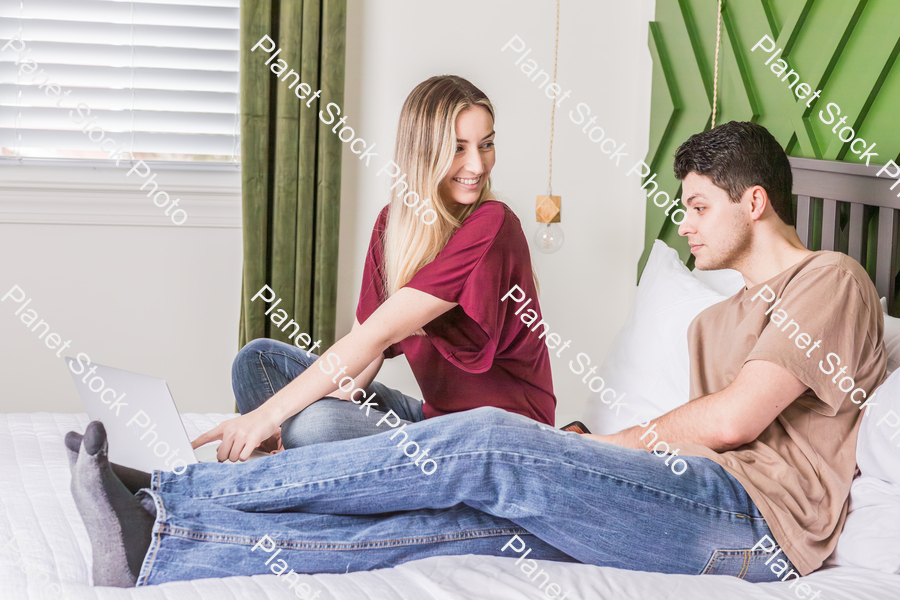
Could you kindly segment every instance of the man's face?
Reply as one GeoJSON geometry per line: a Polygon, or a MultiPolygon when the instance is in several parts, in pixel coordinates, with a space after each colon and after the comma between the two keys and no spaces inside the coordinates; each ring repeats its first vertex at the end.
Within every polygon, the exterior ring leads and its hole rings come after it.
{"type": "Polygon", "coordinates": [[[691,172],[683,179],[683,203],[687,214],[679,229],[679,235],[686,236],[691,247],[691,251],[695,258],[695,266],[701,270],[715,270],[729,268],[737,268],[749,252],[751,243],[751,224],[749,203],[747,192],[740,203],[733,203],[724,190],[714,185],[708,177],[691,172]]]}

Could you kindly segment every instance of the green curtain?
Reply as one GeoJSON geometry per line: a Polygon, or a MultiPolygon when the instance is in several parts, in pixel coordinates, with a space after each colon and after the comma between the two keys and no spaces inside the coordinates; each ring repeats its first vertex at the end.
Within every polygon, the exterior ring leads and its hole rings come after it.
{"type": "Polygon", "coordinates": [[[255,338],[266,337],[291,343],[292,327],[283,332],[270,319],[263,299],[250,300],[266,284],[282,301],[278,305],[314,340],[322,340],[318,354],[334,343],[340,206],[341,142],[318,117],[318,112],[331,102],[343,107],[347,0],[241,0],[240,67],[242,180],[243,266],[239,348],[255,338]],[[281,59],[289,66],[280,76],[285,77],[292,68],[314,91],[321,90],[321,96],[306,107],[309,97],[301,101],[289,85],[294,77],[281,81],[271,69],[281,59]],[[261,47],[250,51],[267,34],[277,45],[269,55],[261,47]],[[278,48],[282,50],[273,61],[264,64],[278,48]]]}
{"type": "MultiPolygon", "coordinates": [[[[731,120],[754,121],[768,128],[790,156],[859,162],[857,155],[849,152],[849,143],[841,143],[817,115],[831,102],[838,104],[860,136],[877,143],[878,165],[900,155],[900,115],[895,106],[900,85],[900,32],[896,0],[726,0],[723,4],[718,90],[717,124],[731,120]],[[751,49],[766,34],[784,50],[780,56],[815,90],[822,90],[821,98],[808,107],[809,101],[796,99],[792,91],[764,64],[770,56],[751,49]]],[[[653,61],[652,92],[649,150],[645,161],[657,175],[655,182],[674,199],[680,197],[680,185],[672,171],[673,155],[678,146],[692,134],[710,129],[714,82],[717,0],[657,0],[655,21],[649,24],[649,47],[653,61]]],[[[686,240],[677,235],[677,228],[648,197],[646,205],[645,249],[639,264],[639,277],[655,239],[661,239],[676,250],[690,267],[693,262],[686,240]]]]}

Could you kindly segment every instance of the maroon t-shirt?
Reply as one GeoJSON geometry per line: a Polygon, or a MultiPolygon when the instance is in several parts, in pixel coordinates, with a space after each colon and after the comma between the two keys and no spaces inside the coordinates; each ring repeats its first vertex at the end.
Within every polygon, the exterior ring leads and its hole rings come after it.
{"type": "MultiPolygon", "coordinates": [[[[500,301],[516,284],[532,301],[526,308],[540,310],[532,274],[530,254],[520,222],[511,209],[501,202],[491,200],[483,203],[466,219],[433,261],[420,269],[406,286],[459,305],[423,326],[427,336],[411,336],[387,348],[384,353],[386,358],[405,354],[424,396],[425,418],[486,406],[495,406],[550,425],[554,424],[556,399],[553,393],[550,361],[545,339],[538,338],[544,327],[530,331],[515,313],[527,300],[517,304],[512,297],[500,301]]],[[[383,240],[389,204],[380,213],[374,228],[365,264],[357,315],[361,324],[383,303],[383,240]]]]}

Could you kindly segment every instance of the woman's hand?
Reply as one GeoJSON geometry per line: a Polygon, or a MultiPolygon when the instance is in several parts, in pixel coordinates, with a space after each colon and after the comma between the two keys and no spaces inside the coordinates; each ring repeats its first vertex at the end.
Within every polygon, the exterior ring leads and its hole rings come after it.
{"type": "Polygon", "coordinates": [[[226,421],[195,439],[191,444],[194,449],[216,440],[223,440],[217,451],[217,457],[220,462],[230,460],[234,462],[247,460],[255,449],[264,441],[271,441],[277,432],[280,447],[280,423],[275,415],[263,405],[255,410],[236,418],[226,421]]]}
{"type": "Polygon", "coordinates": [[[279,428],[271,437],[261,443],[258,447],[259,450],[263,452],[267,452],[271,454],[275,454],[284,450],[281,435],[281,429],[279,428]]]}

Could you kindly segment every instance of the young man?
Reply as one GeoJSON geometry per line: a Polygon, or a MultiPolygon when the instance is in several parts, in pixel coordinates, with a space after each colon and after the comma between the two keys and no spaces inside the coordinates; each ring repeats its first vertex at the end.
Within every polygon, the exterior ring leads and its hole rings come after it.
{"type": "MultiPolygon", "coordinates": [[[[291,450],[241,466],[196,464],[181,475],[165,472],[143,473],[109,466],[102,424],[92,423],[83,437],[70,432],[67,441],[73,463],[72,491],[94,545],[94,585],[149,585],[178,580],[293,571],[307,573],[374,569],[435,555],[470,553],[515,556],[529,548],[529,559],[572,561],[644,571],[730,574],[754,581],[771,581],[816,570],[833,549],[846,516],[862,402],[884,378],[883,320],[878,297],[863,268],[843,254],[806,251],[795,233],[790,205],[791,169],[783,150],[766,130],[756,124],[732,122],[689,139],[677,152],[675,167],[688,213],[681,227],[701,269],[734,268],[743,274],[747,287],[733,297],[702,312],[690,326],[691,401],[654,421],[610,436],[574,435],[499,409],[483,408],[433,419],[374,436],[291,450]],[[646,435],[678,445],[689,470],[680,476],[646,451],[646,435]],[[437,467],[430,475],[403,454],[411,441],[428,450],[437,467]],[[785,554],[775,557],[773,539],[785,554]]],[[[244,450],[221,426],[194,443],[226,438],[220,456],[244,450]]]]}

